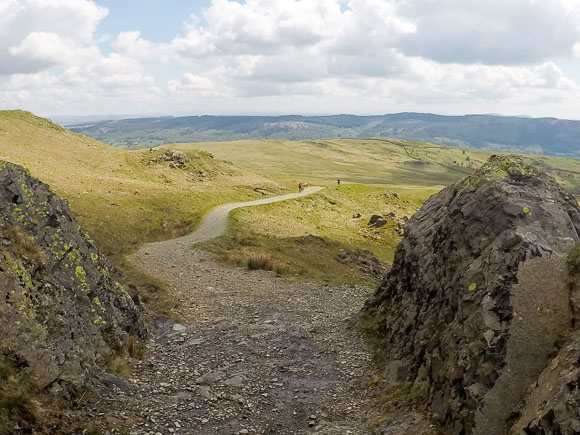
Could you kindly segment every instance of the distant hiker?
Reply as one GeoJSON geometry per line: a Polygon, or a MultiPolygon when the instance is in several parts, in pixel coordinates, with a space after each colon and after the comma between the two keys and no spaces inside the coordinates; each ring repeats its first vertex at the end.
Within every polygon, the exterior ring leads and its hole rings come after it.
{"type": "Polygon", "coordinates": [[[338,178],[337,181],[337,185],[340,186],[341,182],[340,178],[338,178]]]}
{"type": "Polygon", "coordinates": [[[301,182],[298,184],[298,188],[299,192],[302,192],[304,188],[304,186],[301,182]]]}

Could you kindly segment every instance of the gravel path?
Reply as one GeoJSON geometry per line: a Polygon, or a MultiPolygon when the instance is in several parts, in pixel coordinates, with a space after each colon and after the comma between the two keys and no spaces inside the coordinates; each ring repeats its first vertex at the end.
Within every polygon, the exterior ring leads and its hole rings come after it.
{"type": "Polygon", "coordinates": [[[165,241],[149,244],[148,246],[160,245],[163,248],[168,243],[171,245],[179,244],[181,248],[187,248],[191,245],[209,240],[220,236],[226,233],[228,222],[228,216],[230,212],[238,208],[262,205],[303,197],[318,192],[325,187],[311,186],[306,188],[301,192],[293,193],[272,197],[245,202],[231,203],[219,206],[208,213],[204,218],[199,228],[191,234],[169,241],[165,241]]]}
{"type": "MultiPolygon", "coordinates": [[[[167,319],[156,318],[152,326],[152,338],[147,345],[149,356],[143,361],[134,361],[136,368],[131,384],[106,398],[94,414],[109,425],[130,427],[132,434],[330,434],[367,434],[368,404],[367,376],[370,369],[370,355],[353,319],[372,290],[364,287],[328,286],[291,282],[270,272],[231,268],[218,264],[206,253],[190,248],[191,242],[205,240],[224,231],[224,226],[213,223],[208,216],[198,231],[188,237],[147,245],[133,259],[143,269],[171,283],[170,293],[180,302],[175,314],[182,324],[175,324],[167,319]]],[[[271,202],[299,196],[294,194],[250,203],[231,204],[215,210],[218,221],[235,207],[271,202]]],[[[301,196],[317,191],[312,188],[303,191],[301,196]]]]}

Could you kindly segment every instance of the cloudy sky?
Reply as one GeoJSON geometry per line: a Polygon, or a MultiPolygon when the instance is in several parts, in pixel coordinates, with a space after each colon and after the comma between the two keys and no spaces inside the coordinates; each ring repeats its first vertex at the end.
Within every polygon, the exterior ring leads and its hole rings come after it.
{"type": "Polygon", "coordinates": [[[491,113],[580,119],[580,0],[93,0],[0,0],[0,109],[23,108],[44,116],[118,114],[327,114],[338,113],[375,114],[416,111],[446,114],[491,113]]]}

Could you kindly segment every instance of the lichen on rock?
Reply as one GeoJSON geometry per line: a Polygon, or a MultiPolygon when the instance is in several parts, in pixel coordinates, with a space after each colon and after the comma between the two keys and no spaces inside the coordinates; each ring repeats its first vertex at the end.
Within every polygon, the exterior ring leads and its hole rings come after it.
{"type": "Polygon", "coordinates": [[[392,269],[364,309],[365,322],[381,340],[385,371],[390,374],[389,383],[427,386],[420,402],[446,433],[467,433],[488,434],[503,433],[513,422],[513,412],[549,362],[557,340],[570,329],[572,316],[566,262],[566,255],[580,239],[580,210],[575,199],[547,175],[517,157],[493,156],[479,171],[430,198],[408,223],[404,236],[397,249],[392,269]]]}
{"type": "Polygon", "coordinates": [[[6,354],[16,355],[41,389],[48,390],[54,385],[69,385],[72,390],[100,385],[105,371],[105,360],[117,350],[123,347],[130,336],[143,337],[146,332],[143,319],[143,312],[136,294],[132,297],[126,292],[119,292],[117,288],[120,279],[109,262],[81,232],[66,202],[58,197],[44,184],[31,176],[21,167],[0,161],[0,299],[0,321],[2,325],[2,336],[0,340],[0,358],[6,354]]]}

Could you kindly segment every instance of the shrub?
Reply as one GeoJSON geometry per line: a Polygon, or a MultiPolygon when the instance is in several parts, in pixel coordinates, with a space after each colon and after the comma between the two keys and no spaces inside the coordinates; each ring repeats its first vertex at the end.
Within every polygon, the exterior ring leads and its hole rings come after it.
{"type": "Polygon", "coordinates": [[[132,358],[141,359],[145,358],[146,349],[144,345],[134,336],[130,336],[127,342],[127,352],[132,358]]]}

